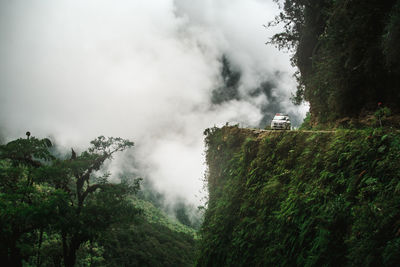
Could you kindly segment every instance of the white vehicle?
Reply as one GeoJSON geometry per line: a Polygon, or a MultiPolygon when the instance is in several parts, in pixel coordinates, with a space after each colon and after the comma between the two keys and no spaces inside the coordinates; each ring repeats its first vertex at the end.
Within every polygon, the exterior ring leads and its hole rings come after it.
{"type": "Polygon", "coordinates": [[[277,129],[276,130],[282,129],[280,130],[290,130],[291,128],[291,124],[288,114],[276,113],[271,123],[271,129],[273,130],[277,129]]]}

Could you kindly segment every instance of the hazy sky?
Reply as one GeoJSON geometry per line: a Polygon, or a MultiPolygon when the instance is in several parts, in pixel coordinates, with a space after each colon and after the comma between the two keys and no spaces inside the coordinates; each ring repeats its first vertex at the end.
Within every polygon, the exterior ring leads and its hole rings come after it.
{"type": "Polygon", "coordinates": [[[257,126],[263,117],[262,108],[272,100],[264,95],[249,96],[249,92],[265,81],[273,80],[276,85],[274,92],[287,112],[292,112],[300,118],[305,115],[306,107],[294,107],[288,100],[296,85],[292,76],[293,70],[289,63],[289,55],[278,52],[275,48],[264,44],[272,33],[261,26],[274,18],[278,11],[276,5],[270,0],[113,0],[57,0],[0,0],[0,129],[7,139],[22,137],[28,129],[36,137],[51,136],[60,146],[84,149],[89,141],[100,135],[128,138],[135,142],[134,155],[136,163],[134,167],[130,157],[119,157],[112,169],[116,172],[122,167],[135,169],[144,177],[152,180],[157,189],[168,194],[169,199],[182,197],[193,203],[199,202],[205,167],[204,160],[203,132],[205,128],[230,122],[248,126],[257,126]],[[234,68],[242,73],[239,90],[242,98],[215,105],[211,103],[212,90],[221,86],[221,56],[226,55],[234,68]]]}

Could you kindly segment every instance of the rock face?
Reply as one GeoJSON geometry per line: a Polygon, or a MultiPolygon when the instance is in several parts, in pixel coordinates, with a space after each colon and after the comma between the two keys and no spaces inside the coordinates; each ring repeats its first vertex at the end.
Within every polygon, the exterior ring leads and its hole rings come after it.
{"type": "Polygon", "coordinates": [[[295,131],[260,131],[227,126],[222,128],[213,128],[205,131],[207,148],[206,157],[209,170],[206,177],[209,194],[209,200],[201,232],[202,238],[197,266],[337,266],[354,265],[358,266],[395,265],[400,261],[400,134],[396,132],[385,132],[379,129],[329,132],[295,131]]]}

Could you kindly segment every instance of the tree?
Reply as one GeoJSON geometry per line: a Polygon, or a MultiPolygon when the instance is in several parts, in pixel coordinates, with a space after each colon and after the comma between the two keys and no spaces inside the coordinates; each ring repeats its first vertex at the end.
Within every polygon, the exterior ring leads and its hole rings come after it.
{"type": "Polygon", "coordinates": [[[55,242],[61,243],[64,266],[75,266],[77,251],[82,244],[89,241],[95,241],[111,224],[124,218],[131,218],[138,212],[127,198],[128,195],[136,192],[139,188],[139,180],[137,179],[130,183],[126,180],[119,183],[113,183],[109,181],[110,173],[106,172],[102,167],[107,160],[111,160],[114,154],[134,146],[131,141],[119,138],[106,138],[101,136],[94,140],[88,150],[78,155],[72,150],[70,159],[57,159],[48,151],[52,143],[47,139],[40,140],[30,136],[26,139],[18,139],[0,147],[0,214],[1,248],[0,257],[7,266],[22,266],[22,260],[32,261],[32,255],[37,254],[35,264],[40,265],[41,246],[44,231],[46,236],[54,236],[55,242]]]}
{"type": "Polygon", "coordinates": [[[61,207],[59,214],[63,219],[59,221],[58,226],[61,234],[64,262],[65,266],[74,266],[76,259],[76,253],[80,246],[87,241],[91,241],[95,239],[113,223],[120,220],[123,215],[128,218],[136,212],[131,203],[126,197],[131,193],[135,193],[139,188],[139,179],[130,185],[126,181],[119,184],[109,182],[110,173],[100,171],[105,161],[112,159],[115,153],[122,151],[133,146],[133,142],[120,138],[107,138],[101,136],[91,142],[91,147],[78,156],[77,156],[73,149],[70,160],[59,162],[60,169],[68,169],[68,174],[65,180],[57,185],[68,194],[68,205],[61,207]]]}
{"type": "Polygon", "coordinates": [[[25,245],[30,239],[26,239],[27,235],[39,229],[43,230],[45,228],[56,219],[56,215],[55,210],[58,202],[62,200],[65,196],[63,192],[55,188],[51,187],[48,181],[43,180],[40,174],[48,169],[50,163],[54,158],[47,149],[51,146],[51,142],[47,139],[40,140],[33,137],[25,139],[18,139],[0,147],[0,261],[7,266],[22,266],[22,259],[25,259],[30,252],[29,247],[25,245]],[[21,241],[25,238],[24,242],[21,241]]]}

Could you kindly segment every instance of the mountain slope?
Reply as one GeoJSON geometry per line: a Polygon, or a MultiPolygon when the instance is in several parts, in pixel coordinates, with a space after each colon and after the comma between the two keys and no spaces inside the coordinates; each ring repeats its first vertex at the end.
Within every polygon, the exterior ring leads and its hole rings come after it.
{"type": "Polygon", "coordinates": [[[104,263],[109,266],[193,266],[195,260],[196,234],[195,230],[182,224],[171,218],[151,203],[147,201],[135,198],[133,200],[136,207],[142,210],[141,215],[137,217],[136,221],[126,225],[116,225],[100,243],[104,250],[104,263]]]}

